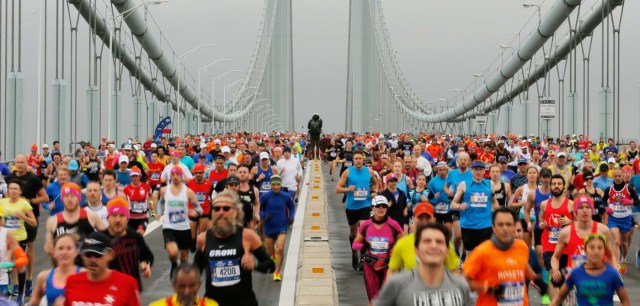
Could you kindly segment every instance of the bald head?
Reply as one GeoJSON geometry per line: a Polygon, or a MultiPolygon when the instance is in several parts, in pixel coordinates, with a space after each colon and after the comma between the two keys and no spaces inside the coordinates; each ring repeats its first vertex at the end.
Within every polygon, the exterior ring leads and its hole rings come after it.
{"type": "Polygon", "coordinates": [[[26,156],[22,154],[18,154],[15,158],[14,164],[16,168],[16,171],[18,175],[25,175],[28,170],[27,158],[26,156]]]}

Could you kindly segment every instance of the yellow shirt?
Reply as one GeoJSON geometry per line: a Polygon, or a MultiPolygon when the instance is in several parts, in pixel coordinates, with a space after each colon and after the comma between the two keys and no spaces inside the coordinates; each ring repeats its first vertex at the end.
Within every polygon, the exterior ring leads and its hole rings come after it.
{"type": "MultiPolygon", "coordinates": [[[[167,303],[167,299],[166,297],[161,299],[159,299],[149,304],[149,306],[183,306],[177,300],[177,294],[175,294],[171,296],[171,304],[167,303]]],[[[211,299],[207,298],[203,298],[198,297],[196,303],[193,305],[198,306],[218,306],[219,304],[215,301],[211,299]],[[204,299],[204,303],[201,301],[204,299]]],[[[186,306],[193,306],[191,305],[183,305],[186,306]]]]}
{"type": "MultiPolygon", "coordinates": [[[[389,268],[394,271],[405,270],[414,270],[417,266],[417,262],[415,254],[415,235],[412,233],[398,240],[393,249],[389,264],[389,268]]],[[[449,249],[447,257],[445,259],[445,265],[448,270],[452,271],[457,269],[460,263],[459,259],[452,244],[449,242],[449,249]]]]}
{"type": "Polygon", "coordinates": [[[4,198],[0,200],[0,207],[2,210],[2,215],[3,219],[4,227],[12,232],[18,241],[22,241],[27,239],[27,235],[25,227],[23,220],[15,216],[16,212],[22,212],[25,216],[30,211],[34,210],[33,209],[30,203],[21,197],[17,202],[11,203],[9,198],[4,198]]]}

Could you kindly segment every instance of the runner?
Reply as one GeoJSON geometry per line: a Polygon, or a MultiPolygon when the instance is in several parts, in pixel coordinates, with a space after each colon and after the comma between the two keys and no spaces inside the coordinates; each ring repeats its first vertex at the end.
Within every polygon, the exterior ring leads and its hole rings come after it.
{"type": "Polygon", "coordinates": [[[127,226],[130,222],[130,212],[129,203],[120,197],[110,201],[107,206],[108,212],[108,219],[109,225],[108,229],[103,231],[111,240],[112,246],[115,253],[115,258],[109,263],[109,268],[126,274],[131,276],[137,280],[139,292],[142,291],[142,285],[141,276],[147,279],[151,277],[151,267],[153,264],[154,256],[145,241],[141,233],[136,231],[134,227],[127,226]]]}
{"type": "Polygon", "coordinates": [[[529,249],[523,241],[514,239],[516,215],[507,208],[499,207],[492,214],[493,233],[490,239],[481,243],[468,257],[464,265],[464,273],[469,283],[469,287],[478,293],[477,305],[528,305],[528,296],[525,281],[539,279],[528,264],[529,258],[529,249]]]}
{"type": "Polygon", "coordinates": [[[61,195],[61,186],[68,182],[69,182],[69,169],[63,166],[58,167],[56,175],[57,179],[49,184],[46,189],[47,195],[50,200],[50,203],[43,205],[45,209],[49,209],[49,215],[52,216],[62,211],[64,207],[61,195]]]}
{"type": "MultiPolygon", "coordinates": [[[[461,277],[448,271],[446,263],[448,256],[451,256],[450,233],[443,225],[436,223],[428,223],[418,226],[415,236],[412,252],[416,258],[412,262],[418,262],[418,268],[406,271],[388,278],[378,296],[373,302],[373,306],[402,306],[425,305],[443,305],[445,300],[448,306],[464,306],[473,304],[470,295],[470,288],[466,281],[461,277]]],[[[409,237],[402,237],[395,248],[404,240],[409,237]]]]}
{"type": "Polygon", "coordinates": [[[251,171],[250,175],[254,180],[259,191],[260,195],[268,192],[271,190],[270,183],[270,179],[273,174],[279,174],[277,167],[270,165],[270,160],[269,153],[265,152],[261,152],[259,155],[260,160],[259,164],[255,166],[251,171]]]}
{"type": "Polygon", "coordinates": [[[106,206],[108,202],[118,196],[125,197],[123,190],[123,187],[117,187],[117,176],[116,171],[109,169],[104,171],[102,179],[102,193],[101,200],[104,206],[106,206]]]}
{"type": "Polygon", "coordinates": [[[172,282],[173,289],[176,293],[170,296],[152,302],[149,306],[189,306],[193,305],[200,306],[218,306],[218,303],[211,299],[204,297],[199,297],[198,292],[201,285],[201,278],[199,269],[195,266],[184,263],[180,265],[176,270],[176,276],[172,282]]]}
{"type": "Polygon", "coordinates": [[[451,232],[453,219],[451,210],[450,209],[450,203],[447,194],[445,190],[445,186],[449,170],[445,161],[438,162],[436,169],[437,175],[429,181],[428,188],[433,196],[429,201],[435,208],[435,218],[438,223],[443,223],[447,229],[451,232]]]}
{"type": "Polygon", "coordinates": [[[455,195],[451,204],[452,209],[460,210],[460,224],[463,243],[465,249],[468,253],[474,250],[476,246],[491,238],[492,231],[490,218],[492,210],[498,208],[498,203],[493,194],[494,187],[491,181],[483,178],[485,167],[481,161],[476,161],[471,165],[473,177],[472,181],[463,181],[457,186],[455,195]]]}
{"type": "Polygon", "coordinates": [[[243,164],[238,167],[238,177],[240,182],[239,186],[238,195],[240,200],[243,205],[244,221],[243,223],[244,227],[251,229],[255,229],[260,220],[259,212],[260,210],[259,192],[256,186],[250,183],[249,176],[250,168],[246,165],[243,164]]]}
{"type": "Polygon", "coordinates": [[[100,185],[98,182],[90,181],[86,189],[85,200],[85,205],[83,205],[85,210],[90,211],[98,215],[106,226],[108,226],[106,205],[103,205],[101,199],[101,192],[100,185]]]}
{"type": "Polygon", "coordinates": [[[82,247],[80,252],[83,264],[88,270],[72,275],[68,276],[62,299],[65,306],[86,305],[101,305],[106,304],[114,306],[140,306],[141,304],[138,288],[135,279],[128,275],[109,269],[108,265],[116,256],[113,251],[109,237],[103,233],[99,232],[93,232],[83,239],[82,247]]]}
{"type": "MultiPolygon", "coordinates": [[[[453,200],[454,195],[456,194],[457,188],[462,181],[471,182],[473,179],[472,171],[469,169],[470,161],[469,155],[464,151],[464,147],[459,147],[455,164],[458,168],[451,171],[449,171],[444,189],[449,198],[449,201],[453,200]]],[[[458,249],[459,251],[462,240],[461,235],[462,237],[460,226],[460,211],[458,210],[451,209],[453,223],[454,245],[457,251],[458,249]]]]}
{"type": "Polygon", "coordinates": [[[546,201],[547,201],[552,197],[550,184],[552,175],[551,171],[548,169],[542,169],[540,172],[540,186],[536,188],[535,193],[530,193],[527,200],[527,204],[524,210],[524,216],[523,220],[525,220],[528,228],[533,228],[534,246],[539,264],[544,266],[542,243],[542,237],[543,229],[540,228],[540,221],[542,221],[540,217],[541,204],[546,201]],[[534,223],[532,227],[532,218],[534,223]],[[532,210],[534,214],[531,214],[532,210]]]}
{"type": "MultiPolygon", "coordinates": [[[[349,238],[350,244],[352,245],[361,224],[370,218],[371,214],[371,199],[378,193],[378,189],[372,189],[371,186],[378,186],[372,169],[364,167],[364,155],[362,151],[357,151],[353,153],[353,161],[354,165],[346,169],[342,174],[336,185],[336,192],[346,194],[346,205],[345,210],[350,231],[349,238]]],[[[353,269],[358,269],[359,263],[357,252],[352,252],[352,265],[353,269]]]]}
{"type": "Polygon", "coordinates": [[[386,197],[381,195],[376,197],[371,203],[373,207],[373,216],[362,224],[358,230],[358,233],[352,245],[353,251],[360,251],[364,253],[364,280],[368,298],[370,302],[377,297],[378,293],[384,282],[386,277],[391,251],[396,243],[403,235],[403,229],[398,223],[388,217],[389,204],[386,197]]]}
{"type": "Polygon", "coordinates": [[[171,177],[171,184],[161,188],[160,193],[160,203],[157,208],[158,210],[157,219],[166,215],[162,220],[163,234],[165,246],[170,263],[170,278],[173,279],[175,269],[177,268],[178,254],[181,263],[187,263],[189,251],[191,249],[192,241],[189,222],[189,217],[194,218],[198,217],[201,213],[200,206],[197,206],[192,209],[189,208],[189,202],[194,203],[198,203],[194,192],[183,184],[184,176],[182,168],[178,166],[172,166],[170,171],[171,177]]]}
{"type": "MultiPolygon", "coordinates": [[[[538,185],[537,185],[539,174],[538,169],[530,165],[526,172],[527,179],[527,183],[517,188],[513,196],[513,200],[509,204],[509,208],[520,218],[524,218],[526,205],[528,200],[535,195],[535,191],[538,185]]],[[[531,235],[529,229],[525,227],[524,232],[524,240],[528,246],[531,246],[531,235]]],[[[527,222],[533,221],[530,219],[526,219],[527,222]]]]}
{"type": "Polygon", "coordinates": [[[277,161],[278,172],[282,179],[282,187],[286,188],[286,189],[292,198],[297,204],[298,191],[298,187],[303,171],[300,161],[292,157],[290,147],[285,147],[283,150],[283,158],[277,161]]]}
{"type": "Polygon", "coordinates": [[[602,259],[605,255],[608,248],[608,244],[605,236],[596,233],[587,235],[583,241],[586,261],[583,265],[573,269],[551,305],[555,306],[559,306],[574,287],[576,291],[577,301],[577,305],[613,305],[614,297],[614,291],[619,298],[621,305],[626,306],[631,305],[629,297],[621,276],[612,266],[602,259]]]}
{"type": "Polygon", "coordinates": [[[130,171],[131,184],[124,187],[123,191],[126,196],[131,213],[128,221],[128,225],[142,235],[145,233],[149,220],[148,211],[155,211],[154,203],[152,200],[151,188],[148,184],[141,182],[141,170],[134,166],[130,171]]]}
{"type": "Polygon", "coordinates": [[[242,206],[236,194],[231,191],[223,191],[214,199],[212,207],[213,214],[212,221],[212,228],[198,235],[197,242],[197,250],[193,260],[201,270],[205,269],[206,276],[205,297],[216,300],[222,306],[233,306],[238,305],[257,306],[258,302],[252,288],[252,275],[251,271],[256,270],[263,273],[270,273],[274,271],[275,265],[266,252],[258,235],[252,230],[242,228],[243,217],[242,206]],[[256,264],[254,257],[258,260],[256,264]]]}
{"type": "Polygon", "coordinates": [[[77,266],[74,261],[78,254],[77,246],[78,242],[76,235],[66,233],[57,237],[54,241],[54,248],[52,258],[56,265],[55,268],[42,271],[37,275],[36,284],[34,288],[33,295],[29,300],[29,305],[39,305],[43,297],[46,301],[46,305],[54,305],[57,299],[64,296],[64,290],[66,283],[68,277],[81,272],[81,267],[77,266]]]}
{"type": "Polygon", "coordinates": [[[593,185],[594,175],[589,171],[583,173],[582,177],[584,182],[584,184],[582,188],[577,189],[576,195],[586,195],[592,198],[594,202],[595,208],[593,212],[593,220],[597,222],[606,223],[607,216],[605,213],[606,209],[602,200],[604,196],[603,190],[597,188],[593,185]]]}
{"type": "Polygon", "coordinates": [[[288,228],[294,221],[296,207],[290,194],[283,192],[281,179],[279,175],[272,175],[270,180],[272,191],[260,195],[260,218],[263,222],[266,248],[269,254],[276,263],[276,268],[273,277],[275,281],[281,281],[281,277],[280,270],[283,262],[284,250],[288,228]]]}
{"type": "MultiPolygon", "coordinates": [[[[211,203],[210,196],[213,192],[213,187],[211,183],[204,179],[205,166],[201,164],[196,164],[193,169],[194,178],[187,182],[187,186],[195,193],[197,199],[197,203],[201,208],[203,212],[197,219],[191,219],[196,222],[190,222],[192,236],[194,243],[198,233],[201,233],[205,231],[210,227],[211,213],[211,203]]],[[[196,203],[190,203],[190,205],[194,205],[196,203]]]]}

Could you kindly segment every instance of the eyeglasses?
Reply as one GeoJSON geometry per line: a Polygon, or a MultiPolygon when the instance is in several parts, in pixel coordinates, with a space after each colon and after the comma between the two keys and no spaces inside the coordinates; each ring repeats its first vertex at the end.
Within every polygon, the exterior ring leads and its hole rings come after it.
{"type": "Polygon", "coordinates": [[[230,206],[214,206],[212,207],[215,212],[219,212],[221,210],[225,211],[223,212],[228,212],[234,207],[230,206]]]}
{"type": "Polygon", "coordinates": [[[388,209],[388,205],[384,204],[378,204],[373,206],[376,208],[383,208],[388,209]]]}

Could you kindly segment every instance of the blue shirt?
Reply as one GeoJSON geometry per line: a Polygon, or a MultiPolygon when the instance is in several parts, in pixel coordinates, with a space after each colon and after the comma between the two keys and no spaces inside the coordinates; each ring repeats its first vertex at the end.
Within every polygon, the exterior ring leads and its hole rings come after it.
{"type": "Polygon", "coordinates": [[[207,153],[198,153],[194,155],[193,159],[194,163],[198,163],[199,156],[201,155],[201,154],[205,156],[206,161],[205,163],[207,164],[211,164],[213,161],[213,157],[211,154],[207,153]]]}
{"type": "Polygon", "coordinates": [[[289,222],[294,222],[295,210],[295,205],[292,198],[289,193],[283,190],[277,193],[270,191],[260,196],[260,201],[261,205],[259,214],[264,223],[264,232],[266,236],[276,235],[282,232],[287,232],[289,222]]]}
{"type": "Polygon", "coordinates": [[[130,174],[130,169],[127,169],[126,172],[122,172],[119,170],[115,170],[115,171],[117,175],[117,183],[118,183],[123,187],[130,184],[131,183],[130,174]]]}
{"type": "Polygon", "coordinates": [[[500,182],[505,183],[509,183],[511,179],[515,174],[515,172],[510,169],[506,169],[506,170],[502,172],[500,178],[500,182]]]}
{"type": "Polygon", "coordinates": [[[460,211],[460,227],[467,229],[480,229],[491,228],[492,224],[492,194],[491,181],[487,179],[483,179],[479,182],[472,180],[469,182],[465,182],[466,188],[463,196],[462,203],[467,203],[467,209],[460,211]]]}
{"type": "Polygon", "coordinates": [[[3,163],[0,163],[0,174],[5,177],[10,175],[11,173],[11,172],[7,165],[3,163]]]}
{"type": "MultiPolygon", "coordinates": [[[[44,208],[49,210],[50,215],[52,216],[64,210],[64,205],[62,201],[61,192],[61,185],[56,181],[47,186],[46,191],[49,198],[50,203],[45,203],[44,208]],[[55,202],[52,208],[50,202],[55,202]]],[[[83,194],[81,197],[80,203],[85,203],[83,194]]]]}
{"type": "Polygon", "coordinates": [[[573,269],[570,274],[565,283],[569,288],[576,287],[577,306],[588,306],[592,305],[605,306],[614,305],[613,300],[614,292],[620,288],[624,287],[623,281],[617,270],[608,264],[606,264],[606,268],[604,272],[596,276],[589,275],[583,266],[578,267],[573,269]]]}
{"type": "MultiPolygon", "coordinates": [[[[632,177],[629,183],[631,185],[635,188],[637,194],[640,195],[640,174],[637,174],[632,177]]],[[[632,211],[635,212],[640,212],[640,208],[634,205],[632,208],[632,211]]]]}
{"type": "Polygon", "coordinates": [[[455,194],[457,187],[460,183],[460,182],[465,181],[467,185],[468,186],[469,186],[469,182],[473,181],[473,178],[472,173],[470,168],[468,168],[465,173],[461,173],[459,169],[454,170],[449,172],[446,182],[446,186],[447,185],[453,190],[454,194],[455,196],[455,194]]]}
{"type": "Polygon", "coordinates": [[[613,184],[613,180],[610,178],[605,174],[604,175],[600,175],[595,178],[594,177],[593,183],[594,187],[598,188],[604,191],[605,189],[613,184]]]}
{"type": "Polygon", "coordinates": [[[195,165],[194,159],[189,156],[185,156],[181,158],[180,161],[182,163],[191,171],[195,165]]]}
{"type": "Polygon", "coordinates": [[[434,207],[435,213],[440,214],[444,214],[448,213],[450,209],[450,205],[449,201],[448,196],[444,190],[444,187],[446,183],[446,178],[441,178],[440,176],[436,176],[430,180],[427,187],[434,196],[433,198],[429,199],[429,201],[434,207]],[[438,197],[434,197],[436,193],[440,193],[438,197]]]}
{"type": "Polygon", "coordinates": [[[368,168],[363,166],[362,168],[358,169],[354,166],[348,167],[349,173],[345,187],[355,186],[355,191],[346,193],[346,202],[345,200],[346,209],[352,210],[356,210],[368,207],[370,207],[372,199],[371,197],[370,188],[371,176],[368,168]]]}

